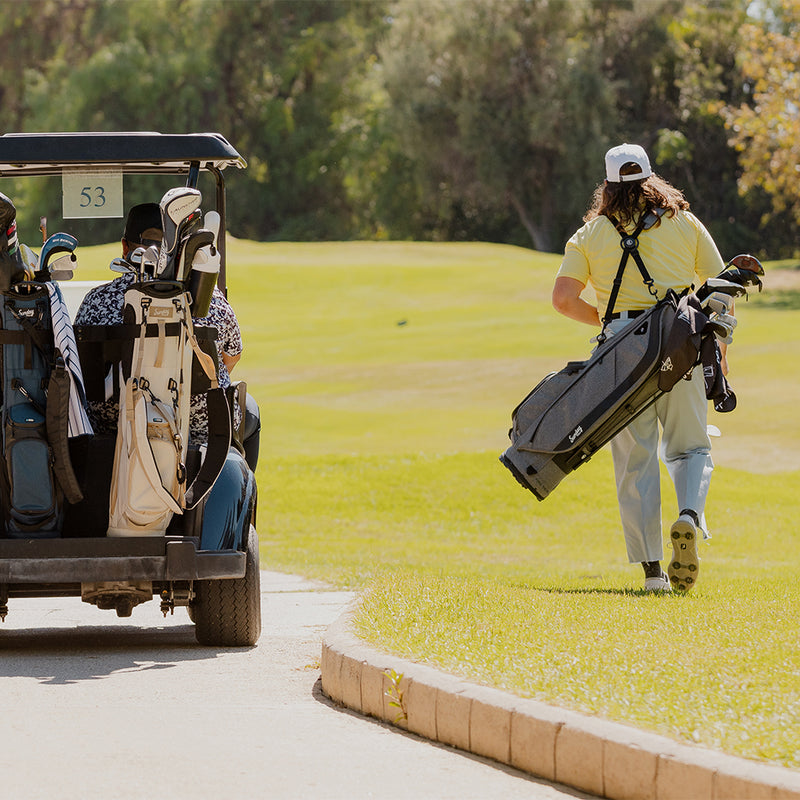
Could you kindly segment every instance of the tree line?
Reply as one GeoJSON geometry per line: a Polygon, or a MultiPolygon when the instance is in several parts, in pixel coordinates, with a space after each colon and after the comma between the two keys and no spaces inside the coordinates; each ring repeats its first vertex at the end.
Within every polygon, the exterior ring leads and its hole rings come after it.
{"type": "MultiPolygon", "coordinates": [[[[800,107],[798,103],[800,0],[469,0],[27,0],[2,0],[3,25],[0,29],[0,122],[1,132],[151,130],[166,132],[220,131],[248,160],[248,170],[228,177],[230,225],[233,235],[260,240],[410,239],[506,242],[558,253],[580,222],[593,190],[603,178],[602,156],[607,148],[626,140],[646,146],[655,171],[683,190],[727,257],[744,250],[772,258],[798,255],[800,204],[795,191],[800,159],[800,107]]],[[[19,184],[18,201],[57,215],[58,189],[19,184]]],[[[93,232],[99,242],[118,238],[120,225],[104,221],[93,232]]]]}

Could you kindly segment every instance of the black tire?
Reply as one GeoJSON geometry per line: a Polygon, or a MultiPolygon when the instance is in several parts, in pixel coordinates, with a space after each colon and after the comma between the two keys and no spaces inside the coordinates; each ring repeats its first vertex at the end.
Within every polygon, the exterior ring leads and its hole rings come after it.
{"type": "Polygon", "coordinates": [[[243,578],[198,581],[195,586],[196,596],[190,607],[190,616],[195,623],[196,639],[201,645],[239,647],[256,645],[261,633],[261,614],[259,544],[256,529],[251,524],[249,531],[246,555],[246,573],[243,578]]]}

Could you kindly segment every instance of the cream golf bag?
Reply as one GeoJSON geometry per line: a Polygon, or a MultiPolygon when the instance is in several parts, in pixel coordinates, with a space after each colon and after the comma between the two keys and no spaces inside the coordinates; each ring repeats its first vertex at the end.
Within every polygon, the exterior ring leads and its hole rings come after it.
{"type": "Polygon", "coordinates": [[[178,281],[154,280],[134,284],[125,292],[124,323],[133,333],[129,358],[122,359],[130,365],[130,376],[120,380],[120,408],[110,496],[108,536],[164,536],[173,515],[195,505],[210,489],[224,461],[230,439],[229,415],[223,392],[218,388],[214,361],[200,350],[193,332],[189,295],[178,281]],[[224,433],[210,438],[203,466],[191,487],[187,487],[186,458],[188,443],[189,409],[193,353],[213,387],[208,393],[210,427],[212,417],[226,425],[227,441],[224,433]]]}

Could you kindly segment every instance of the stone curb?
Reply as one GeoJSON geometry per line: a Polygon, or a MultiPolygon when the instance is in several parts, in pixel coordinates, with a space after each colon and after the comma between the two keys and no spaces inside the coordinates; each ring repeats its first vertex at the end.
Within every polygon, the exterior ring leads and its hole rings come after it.
{"type": "Polygon", "coordinates": [[[333,701],[426,738],[483,756],[536,776],[613,800],[760,800],[800,800],[800,772],[684,744],[635,728],[566,710],[468,682],[429,667],[375,651],[351,633],[352,607],[327,629],[322,641],[321,674],[323,692],[333,701]],[[389,704],[401,692],[403,712],[389,704]],[[403,677],[395,689],[389,676],[393,673],[403,677]]]}

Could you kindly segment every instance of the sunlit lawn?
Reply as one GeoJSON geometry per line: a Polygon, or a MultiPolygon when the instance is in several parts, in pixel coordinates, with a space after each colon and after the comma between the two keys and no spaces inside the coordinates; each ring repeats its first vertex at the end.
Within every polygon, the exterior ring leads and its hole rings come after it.
{"type": "MultiPolygon", "coordinates": [[[[714,538],[703,549],[699,586],[687,596],[657,597],[642,594],[642,569],[627,564],[618,520],[609,455],[604,451],[566,480],[543,504],[520,487],[496,459],[506,446],[510,410],[543,375],[589,353],[591,331],[554,314],[548,298],[558,257],[500,245],[407,243],[263,244],[235,241],[229,247],[229,293],[242,325],[247,350],[237,371],[261,403],[263,423],[259,485],[259,528],[264,568],[287,570],[366,591],[356,623],[360,634],[381,648],[517,693],[620,720],[741,755],[800,767],[800,648],[798,640],[800,538],[797,533],[800,426],[797,420],[800,303],[793,286],[737,305],[740,322],[730,354],[732,384],[740,401],[736,412],[710,417],[724,435],[714,441],[715,474],[707,513],[714,538]]],[[[677,510],[665,483],[663,515],[667,526],[677,510]]]]}

